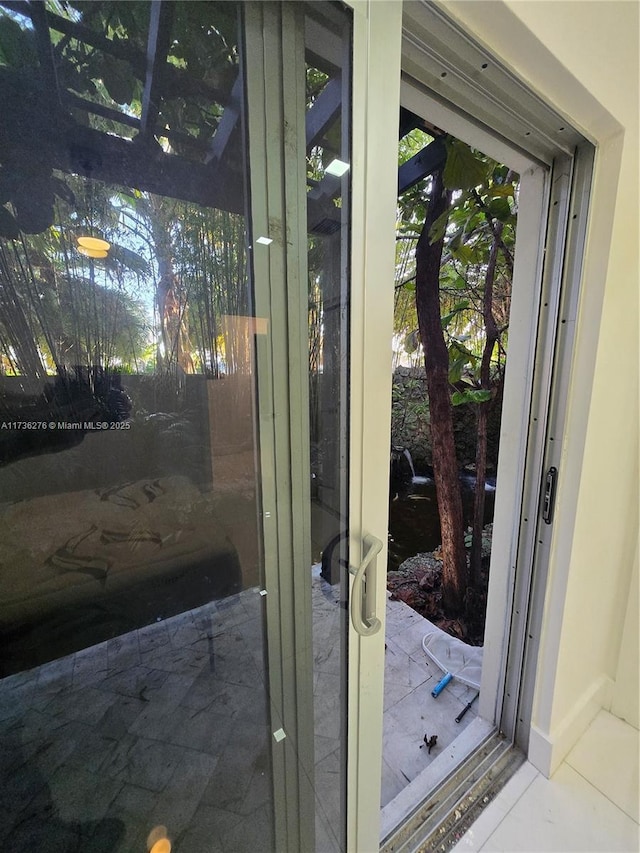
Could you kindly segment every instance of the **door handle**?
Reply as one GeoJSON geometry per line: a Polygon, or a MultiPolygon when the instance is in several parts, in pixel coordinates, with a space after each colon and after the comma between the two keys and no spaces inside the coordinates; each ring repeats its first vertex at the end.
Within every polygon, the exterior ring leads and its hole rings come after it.
{"type": "Polygon", "coordinates": [[[365,554],[358,568],[350,567],[349,571],[354,577],[351,593],[350,606],[351,621],[355,630],[362,636],[370,636],[378,632],[382,625],[376,614],[376,595],[377,565],[376,556],[382,549],[383,545],[381,541],[371,534],[366,534],[363,540],[363,547],[365,554]]]}

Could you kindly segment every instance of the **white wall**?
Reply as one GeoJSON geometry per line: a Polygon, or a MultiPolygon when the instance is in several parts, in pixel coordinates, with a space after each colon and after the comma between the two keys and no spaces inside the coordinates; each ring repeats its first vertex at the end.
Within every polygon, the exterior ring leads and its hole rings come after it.
{"type": "Polygon", "coordinates": [[[638,728],[638,698],[640,690],[639,679],[640,668],[638,661],[639,614],[638,599],[638,550],[636,550],[635,562],[630,593],[628,601],[621,646],[618,662],[614,692],[611,709],[612,713],[632,723],[638,728]]]}
{"type": "Polygon", "coordinates": [[[632,583],[638,543],[638,199],[639,7],[637,2],[541,0],[448,0],[443,7],[597,146],[596,160],[568,414],[537,679],[530,757],[544,773],[552,773],[600,707],[610,708],[638,728],[638,665],[637,580],[632,583]]]}

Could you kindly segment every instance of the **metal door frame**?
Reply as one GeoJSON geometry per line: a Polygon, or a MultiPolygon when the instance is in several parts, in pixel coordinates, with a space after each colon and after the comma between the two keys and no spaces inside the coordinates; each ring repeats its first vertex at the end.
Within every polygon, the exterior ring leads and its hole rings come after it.
{"type": "Polygon", "coordinates": [[[522,478],[522,489],[511,491],[508,498],[520,508],[521,526],[498,544],[491,563],[499,562],[503,582],[490,588],[487,620],[502,620],[503,628],[487,642],[502,645],[503,653],[483,675],[482,690],[497,697],[481,697],[479,710],[519,746],[526,750],[552,526],[541,521],[541,476],[551,465],[560,468],[559,454],[572,352],[594,152],[594,146],[447,15],[445,4],[416,0],[404,0],[402,69],[404,80],[423,90],[431,105],[430,120],[445,120],[447,128],[473,145],[497,157],[517,169],[522,157],[529,199],[521,205],[516,256],[526,253],[518,288],[535,285],[535,297],[523,315],[529,325],[528,355],[518,361],[517,372],[525,370],[527,394],[518,396],[502,432],[519,433],[516,449],[509,444],[506,459],[502,442],[497,481],[522,478]],[[530,184],[538,173],[537,190],[530,184]]]}
{"type": "Polygon", "coordinates": [[[295,571],[295,567],[311,566],[310,539],[310,476],[308,416],[307,258],[306,174],[304,148],[300,156],[298,141],[305,138],[305,80],[303,19],[300,4],[247,2],[243,7],[250,190],[249,244],[255,304],[258,413],[264,554],[264,567],[268,662],[268,679],[276,850],[293,853],[314,848],[314,818],[313,681],[310,571],[295,571]]]}

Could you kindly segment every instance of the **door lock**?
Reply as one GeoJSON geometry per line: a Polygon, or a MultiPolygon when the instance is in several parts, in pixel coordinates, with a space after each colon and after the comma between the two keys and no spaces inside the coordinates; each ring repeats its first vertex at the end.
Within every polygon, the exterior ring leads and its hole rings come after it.
{"type": "Polygon", "coordinates": [[[548,471],[545,478],[543,501],[543,513],[542,511],[543,521],[547,524],[552,524],[557,476],[557,467],[551,467],[548,471]]]}

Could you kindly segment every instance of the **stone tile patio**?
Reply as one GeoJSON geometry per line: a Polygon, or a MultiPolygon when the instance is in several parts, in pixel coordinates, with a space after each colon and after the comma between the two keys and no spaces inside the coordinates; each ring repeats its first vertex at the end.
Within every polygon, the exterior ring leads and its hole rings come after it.
{"type": "Polygon", "coordinates": [[[165,825],[179,853],[220,853],[271,848],[271,814],[267,716],[258,591],[248,590],[236,596],[201,607],[0,682],[1,779],[4,817],[0,826],[1,847],[13,853],[42,850],[48,853],[146,851],[150,829],[165,825]]]}
{"type": "Polygon", "coordinates": [[[453,679],[436,699],[430,693],[444,674],[427,656],[422,647],[423,637],[437,628],[401,601],[387,600],[387,607],[384,714],[383,715],[383,762],[381,807],[387,806],[409,783],[414,781],[456,738],[476,716],[476,705],[472,706],[458,724],[455,719],[477,692],[453,679]],[[423,741],[425,735],[437,735],[437,745],[428,753],[423,741]]]}
{"type": "MultiPolygon", "coordinates": [[[[147,850],[148,833],[156,826],[167,826],[174,853],[238,853],[272,849],[268,717],[258,590],[252,589],[0,681],[0,784],[3,818],[0,824],[1,849],[17,853],[42,850],[48,853],[126,853],[147,850]]],[[[422,638],[433,626],[401,602],[388,601],[382,806],[386,805],[456,737],[476,714],[473,708],[458,725],[453,720],[475,692],[454,682],[435,700],[430,694],[441,673],[422,651],[422,638]],[[439,735],[431,756],[422,745],[424,733],[439,735]]],[[[345,617],[335,589],[322,581],[316,569],[313,579],[317,850],[339,852],[341,739],[340,626],[345,617]]]]}

